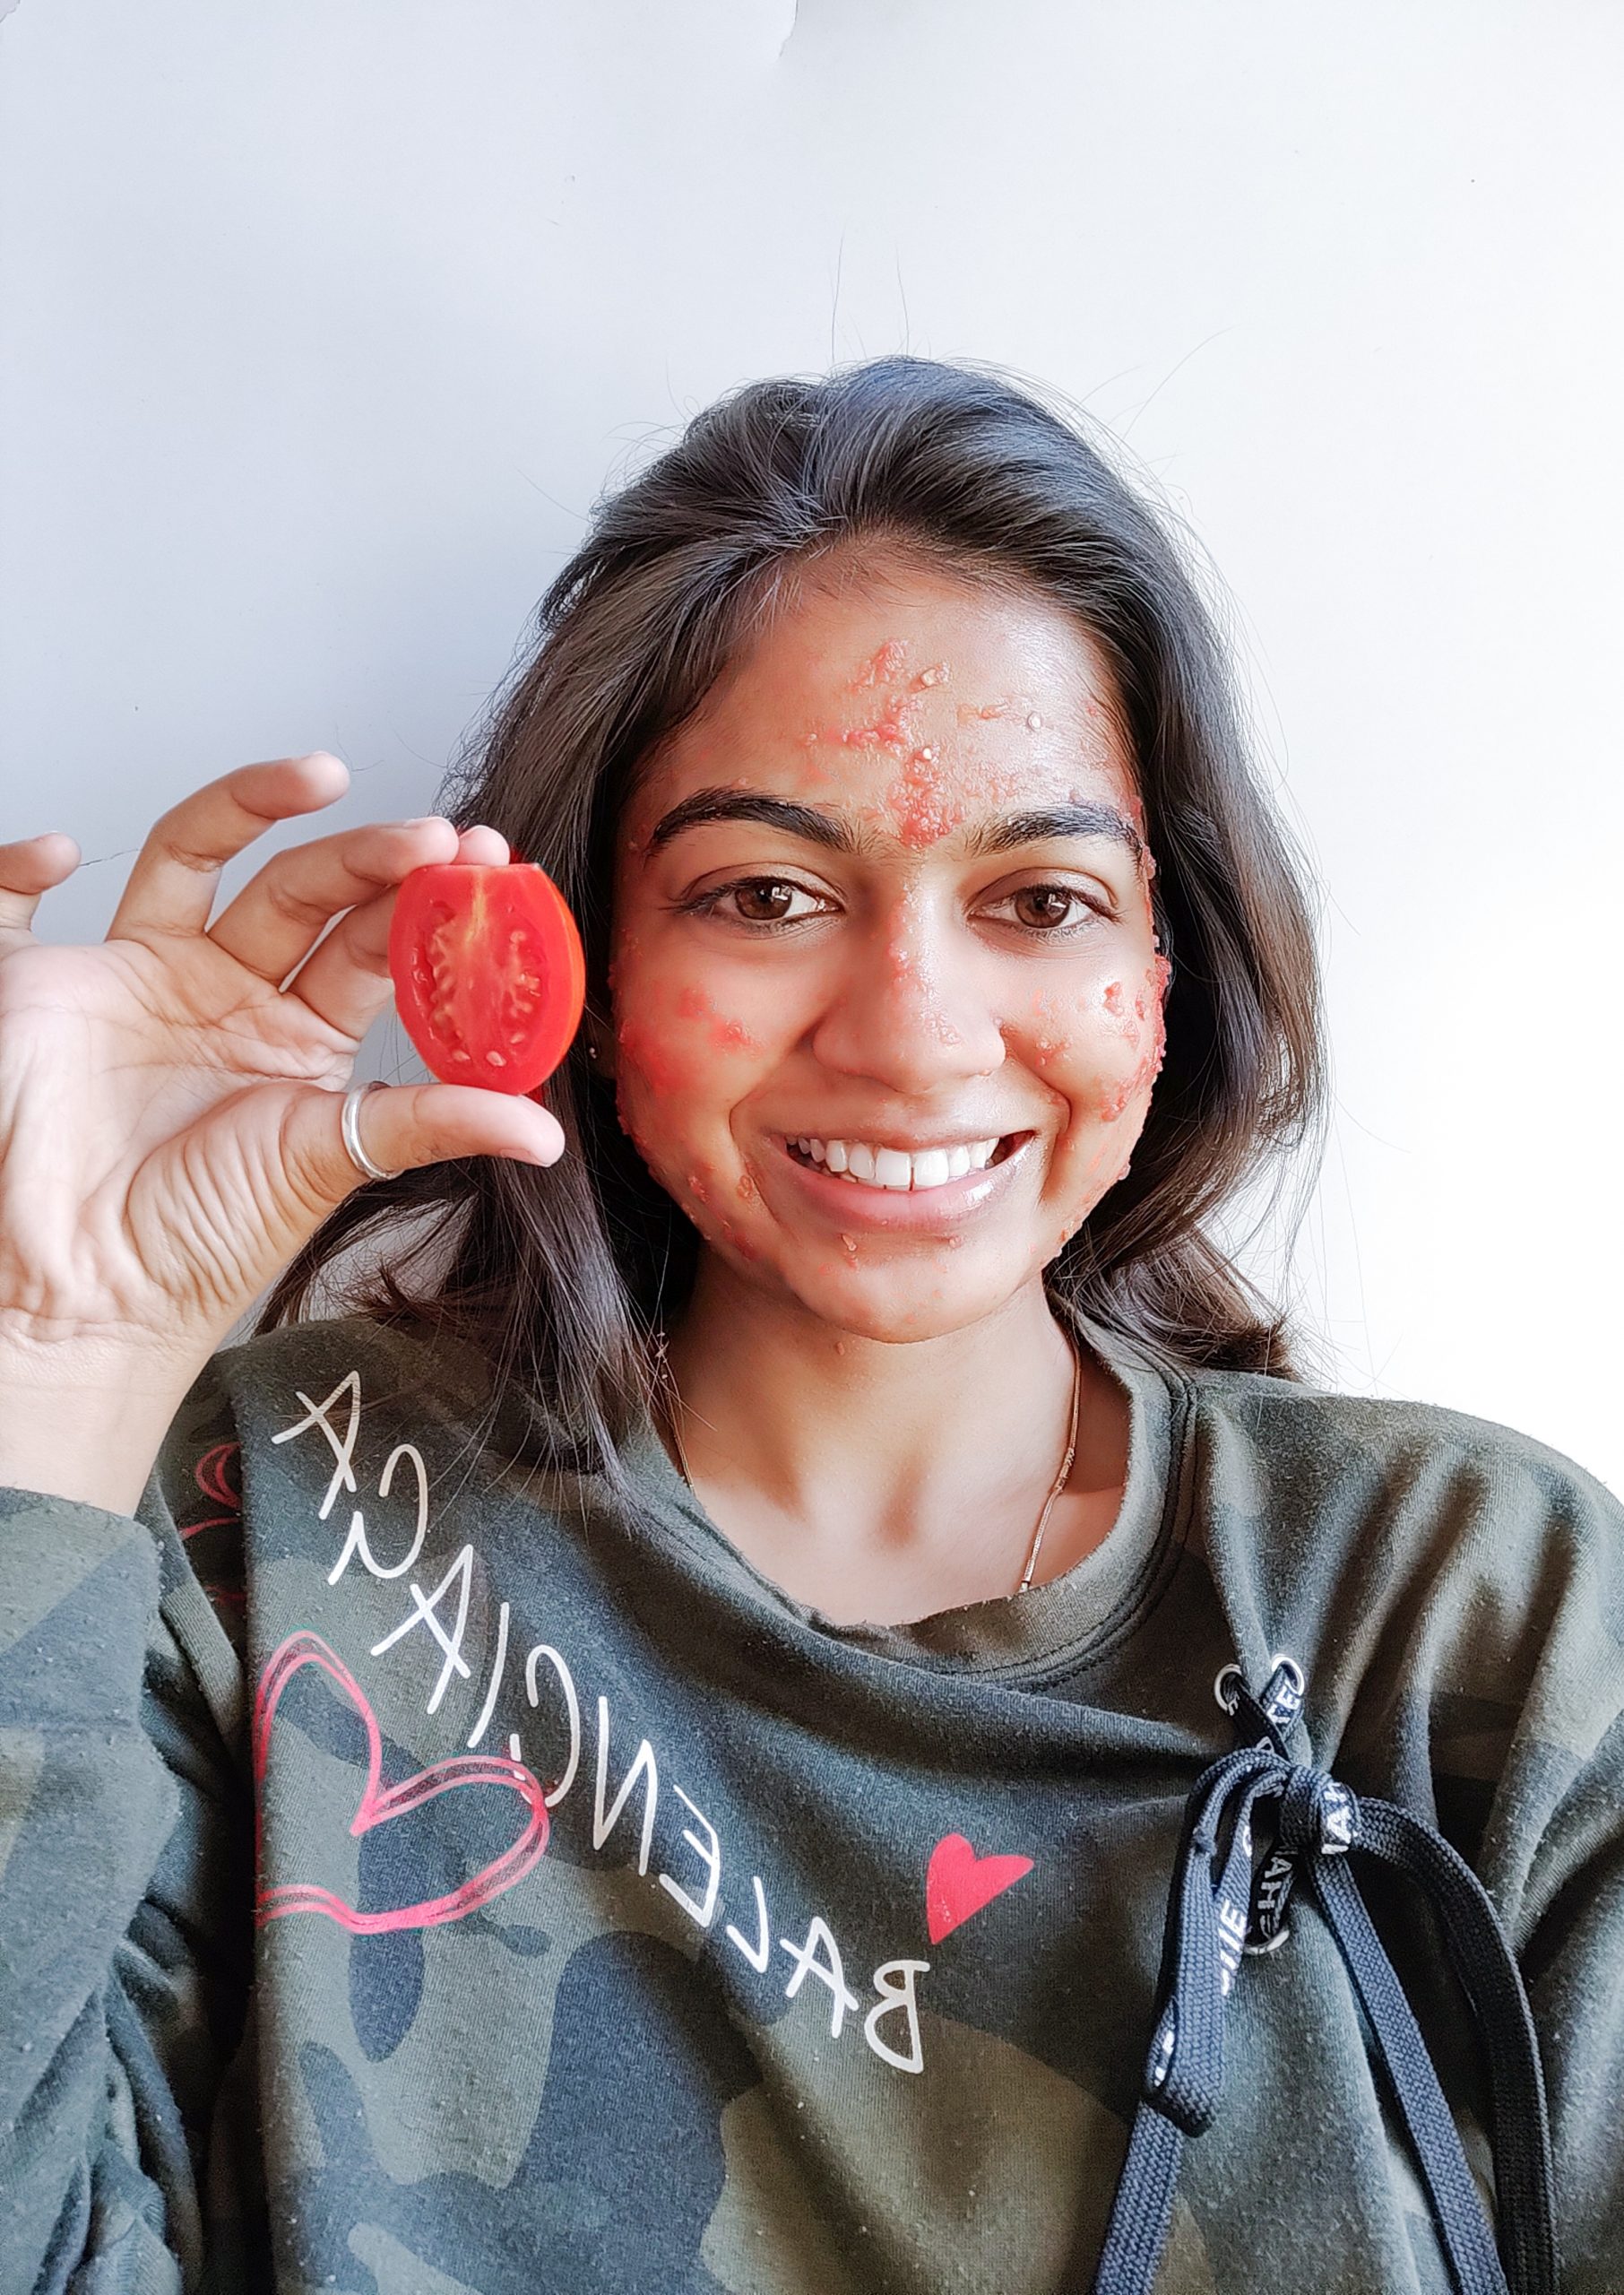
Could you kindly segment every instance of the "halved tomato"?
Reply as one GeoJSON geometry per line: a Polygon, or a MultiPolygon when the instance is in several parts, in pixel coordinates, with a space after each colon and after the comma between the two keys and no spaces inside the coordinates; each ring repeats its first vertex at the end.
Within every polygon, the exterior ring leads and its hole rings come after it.
{"type": "Polygon", "coordinates": [[[450,863],[421,867],[407,874],[398,889],[388,948],[398,1011],[414,1046],[433,1073],[444,1081],[477,1085],[512,1094],[530,1093],[557,1068],[577,1029],[584,1003],[585,966],[580,937],[568,907],[550,879],[537,865],[514,862],[497,866],[450,863]]]}

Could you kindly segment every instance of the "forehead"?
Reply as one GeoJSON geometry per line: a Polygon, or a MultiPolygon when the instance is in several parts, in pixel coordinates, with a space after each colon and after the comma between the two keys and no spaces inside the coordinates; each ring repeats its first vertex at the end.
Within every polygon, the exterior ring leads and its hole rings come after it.
{"type": "Polygon", "coordinates": [[[1073,613],[1032,590],[986,585],[908,559],[837,558],[796,577],[772,602],[762,627],[738,652],[697,710],[649,762],[632,805],[641,814],[723,776],[756,788],[793,789],[834,804],[846,790],[855,801],[923,758],[993,799],[1020,784],[1054,793],[1063,783],[1109,784],[1120,800],[1134,801],[1136,782],[1113,680],[1103,650],[1073,613]]]}
{"type": "Polygon", "coordinates": [[[974,581],[945,569],[888,556],[871,560],[838,557],[797,579],[759,637],[736,659],[713,697],[724,709],[800,690],[811,700],[826,697],[831,681],[867,691],[889,684],[906,685],[932,670],[944,672],[928,690],[959,688],[959,699],[984,703],[997,697],[983,689],[1001,686],[1042,688],[1050,701],[1111,700],[1111,683],[1101,650],[1074,615],[1033,590],[974,581]]]}

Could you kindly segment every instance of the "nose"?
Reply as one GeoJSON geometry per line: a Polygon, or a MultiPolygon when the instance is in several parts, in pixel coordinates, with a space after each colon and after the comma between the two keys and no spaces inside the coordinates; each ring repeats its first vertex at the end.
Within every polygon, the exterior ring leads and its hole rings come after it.
{"type": "Polygon", "coordinates": [[[1004,1061],[1006,1049],[998,1015],[973,947],[947,920],[923,915],[911,905],[902,914],[877,921],[872,932],[855,938],[834,993],[812,1034],[812,1050],[821,1064],[833,1070],[876,1082],[898,1094],[922,1097],[959,1081],[988,1076],[1004,1061]]]}

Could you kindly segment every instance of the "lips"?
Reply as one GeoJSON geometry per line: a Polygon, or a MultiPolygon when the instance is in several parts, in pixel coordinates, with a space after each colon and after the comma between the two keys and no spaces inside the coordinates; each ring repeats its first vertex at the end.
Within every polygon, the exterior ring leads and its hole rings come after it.
{"type": "Polygon", "coordinates": [[[939,1233],[976,1217],[1007,1193],[1026,1165],[1035,1133],[1006,1134],[988,1165],[937,1185],[903,1190],[859,1183],[845,1176],[835,1175],[800,1155],[790,1140],[784,1143],[782,1165],[799,1199],[837,1230],[939,1233]]]}

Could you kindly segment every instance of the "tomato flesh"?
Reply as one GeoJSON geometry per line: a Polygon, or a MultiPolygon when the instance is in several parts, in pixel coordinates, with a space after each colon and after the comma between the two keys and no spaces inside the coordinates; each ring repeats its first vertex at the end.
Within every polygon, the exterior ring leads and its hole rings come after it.
{"type": "Polygon", "coordinates": [[[568,907],[549,878],[534,864],[512,862],[498,866],[453,863],[425,866],[408,873],[398,888],[389,944],[389,961],[400,1017],[414,1046],[432,1073],[441,1079],[515,1094],[531,1093],[557,1067],[575,1034],[584,1004],[585,966],[580,937],[568,907]]]}

